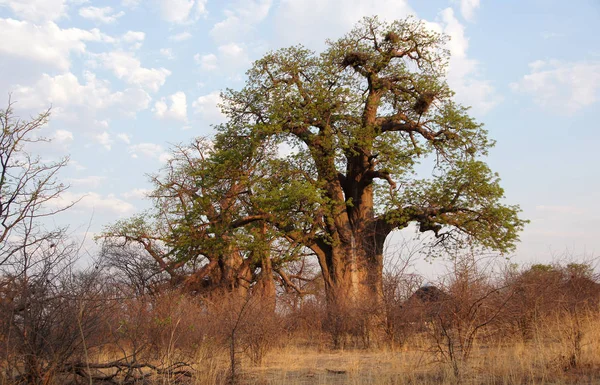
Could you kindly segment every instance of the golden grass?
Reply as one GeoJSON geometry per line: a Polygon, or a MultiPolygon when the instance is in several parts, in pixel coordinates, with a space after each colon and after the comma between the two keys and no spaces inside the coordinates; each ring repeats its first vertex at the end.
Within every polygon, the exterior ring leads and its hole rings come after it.
{"type": "MultiPolygon", "coordinates": [[[[238,356],[241,374],[236,383],[248,385],[273,385],[278,384],[301,385],[341,384],[400,385],[416,384],[431,385],[469,384],[488,385],[600,384],[600,319],[596,313],[578,321],[582,332],[581,354],[576,368],[569,367],[569,356],[571,349],[570,331],[574,326],[572,320],[563,318],[541,323],[533,339],[527,342],[513,341],[478,340],[470,358],[464,365],[460,381],[456,378],[449,363],[440,361],[427,334],[415,336],[402,348],[397,349],[347,350],[332,350],[328,348],[326,336],[308,341],[296,336],[267,354],[261,366],[253,366],[249,358],[241,352],[238,356]]],[[[169,351],[156,364],[168,364],[182,359],[193,365],[195,376],[189,383],[193,385],[216,385],[229,383],[228,372],[229,365],[227,348],[207,344],[199,348],[193,357],[184,357],[180,353],[169,351]]],[[[90,358],[97,362],[106,362],[119,358],[119,352],[105,349],[90,358]]],[[[175,384],[174,379],[162,378],[160,384],[175,384]]]]}
{"type": "MultiPolygon", "coordinates": [[[[600,384],[600,320],[596,317],[585,320],[581,353],[577,368],[569,367],[570,342],[568,336],[569,321],[562,319],[547,325],[536,333],[537,337],[527,342],[516,341],[501,343],[479,340],[470,359],[464,366],[462,379],[458,381],[448,363],[440,362],[433,350],[428,348],[426,339],[418,340],[409,347],[397,351],[381,350],[359,350],[337,351],[308,347],[286,346],[270,352],[261,367],[251,367],[248,360],[242,360],[243,379],[239,383],[253,385],[288,384],[292,385],[311,384],[370,384],[375,385],[428,384],[480,384],[485,385],[540,384],[600,384]]],[[[221,367],[221,371],[226,371],[226,367],[221,367]]]]}
{"type": "MultiPolygon", "coordinates": [[[[431,352],[416,350],[410,350],[394,352],[386,351],[355,351],[321,352],[309,349],[297,349],[292,347],[277,350],[268,355],[262,368],[243,366],[245,375],[242,383],[255,385],[280,384],[371,384],[375,385],[426,384],[456,384],[457,380],[454,376],[450,366],[437,360],[431,352]]],[[[566,370],[561,347],[555,344],[541,346],[534,343],[515,343],[510,346],[478,347],[466,367],[461,383],[470,384],[600,384],[600,358],[598,354],[598,346],[593,347],[588,345],[583,352],[580,367],[566,370]]]]}

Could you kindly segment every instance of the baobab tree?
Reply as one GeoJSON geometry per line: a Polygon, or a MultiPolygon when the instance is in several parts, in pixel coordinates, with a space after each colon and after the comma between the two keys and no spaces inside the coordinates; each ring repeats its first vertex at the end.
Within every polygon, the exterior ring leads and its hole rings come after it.
{"type": "Polygon", "coordinates": [[[217,137],[267,141],[280,148],[283,143],[294,150],[287,156],[280,151],[270,158],[273,182],[253,190],[253,199],[262,203],[260,219],[277,229],[283,237],[312,251],[319,261],[329,302],[336,306],[360,302],[378,303],[381,299],[384,242],[393,231],[415,225],[420,232],[433,234],[439,246],[464,239],[498,251],[511,251],[525,222],[518,217],[519,207],[502,203],[504,193],[497,176],[482,159],[493,144],[482,125],[468,115],[468,109],[456,103],[444,76],[449,54],[444,47],[447,37],[430,31],[421,23],[410,18],[388,24],[373,18],[365,18],[349,33],[337,41],[328,41],[326,50],[319,54],[299,46],[281,49],[267,54],[251,66],[245,88],[224,91],[222,109],[229,121],[220,126],[217,137]],[[419,178],[414,167],[422,161],[432,165],[432,178],[419,178]]]}
{"type": "Polygon", "coordinates": [[[164,170],[151,178],[155,188],[150,195],[155,205],[152,211],[116,223],[107,227],[101,236],[104,260],[117,269],[131,270],[120,261],[127,254],[134,254],[146,261],[153,261],[155,267],[148,265],[145,274],[155,270],[154,275],[167,273],[172,286],[183,286],[187,291],[204,293],[216,290],[223,292],[234,292],[244,297],[252,286],[254,292],[270,298],[274,301],[275,289],[271,259],[271,247],[275,237],[260,218],[254,215],[249,198],[252,186],[263,177],[262,157],[259,148],[246,141],[237,143],[235,156],[231,157],[223,145],[218,155],[213,151],[214,143],[203,138],[196,138],[190,145],[178,146],[172,151],[172,156],[164,170]],[[253,155],[240,157],[243,148],[253,155]],[[249,160],[241,163],[238,159],[249,160]]]}

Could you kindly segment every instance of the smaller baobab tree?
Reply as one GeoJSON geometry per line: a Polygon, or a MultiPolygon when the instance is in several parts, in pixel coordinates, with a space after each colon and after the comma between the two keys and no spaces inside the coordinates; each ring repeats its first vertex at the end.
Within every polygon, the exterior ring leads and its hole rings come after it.
{"type": "Polygon", "coordinates": [[[225,181],[230,175],[221,170],[222,178],[216,176],[215,163],[210,161],[212,142],[202,139],[198,139],[188,146],[177,146],[172,153],[172,157],[160,174],[150,177],[155,187],[150,196],[154,204],[154,210],[116,223],[108,227],[102,235],[104,256],[109,260],[126,249],[132,252],[143,253],[153,261],[157,272],[167,273],[171,286],[185,286],[189,292],[218,287],[229,291],[246,291],[249,281],[249,269],[243,267],[243,257],[233,246],[230,235],[238,226],[233,219],[235,202],[242,187],[234,178],[225,181]]]}
{"type": "Polygon", "coordinates": [[[218,291],[238,294],[244,297],[250,289],[274,300],[275,296],[274,272],[271,261],[272,249],[281,248],[281,242],[274,242],[277,236],[264,221],[265,214],[255,209],[252,195],[256,184],[263,180],[263,154],[267,149],[243,138],[228,138],[221,136],[212,141],[198,138],[189,145],[176,147],[166,167],[151,179],[155,187],[150,196],[154,203],[154,208],[151,212],[122,221],[108,227],[101,237],[103,242],[103,254],[112,261],[125,247],[132,252],[144,253],[156,265],[158,274],[168,274],[171,285],[184,287],[187,291],[198,292],[218,291]],[[221,149],[218,153],[213,150],[216,145],[221,149]],[[236,148],[235,154],[227,148],[236,148]]]}

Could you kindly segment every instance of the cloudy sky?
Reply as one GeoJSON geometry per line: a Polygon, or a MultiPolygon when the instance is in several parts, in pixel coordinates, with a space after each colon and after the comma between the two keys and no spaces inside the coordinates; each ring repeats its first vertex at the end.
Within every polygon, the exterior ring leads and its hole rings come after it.
{"type": "Polygon", "coordinates": [[[0,0],[0,100],[4,106],[10,92],[21,117],[52,106],[52,119],[44,134],[53,138],[52,147],[38,149],[46,160],[70,154],[70,164],[60,177],[72,187],[62,198],[68,201],[84,197],[74,209],[55,220],[57,224],[70,223],[73,233],[84,232],[90,222],[90,233],[99,232],[105,224],[131,215],[149,205],[142,198],[150,186],[145,175],[159,170],[168,157],[169,146],[212,134],[211,125],[223,121],[217,106],[220,89],[243,87],[245,70],[267,51],[300,43],[314,50],[322,50],[326,38],[337,38],[349,30],[361,17],[376,15],[389,20],[414,15],[427,21],[430,27],[450,35],[451,63],[448,78],[461,103],[472,106],[472,114],[484,123],[497,144],[489,156],[489,165],[501,175],[508,202],[521,204],[524,217],[530,220],[514,258],[518,261],[545,261],[566,252],[576,256],[600,254],[600,161],[600,44],[600,3],[596,0],[555,1],[551,0],[436,0],[432,1],[400,0],[103,0],[0,0]]]}

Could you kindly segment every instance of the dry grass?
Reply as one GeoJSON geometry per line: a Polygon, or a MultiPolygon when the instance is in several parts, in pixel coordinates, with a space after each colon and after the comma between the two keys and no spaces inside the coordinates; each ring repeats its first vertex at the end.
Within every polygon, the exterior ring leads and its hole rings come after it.
{"type": "MultiPolygon", "coordinates": [[[[141,303],[139,307],[128,306],[129,314],[115,318],[108,329],[112,341],[88,350],[80,359],[95,378],[118,373],[111,385],[127,380],[131,383],[204,385],[341,384],[403,385],[408,384],[440,385],[459,384],[506,385],[517,384],[600,384],[600,312],[597,307],[581,308],[570,306],[555,306],[545,313],[533,313],[526,333],[521,333],[515,322],[524,314],[515,311],[486,325],[477,336],[470,356],[459,363],[444,361],[444,339],[440,339],[432,319],[400,324],[410,330],[403,334],[402,347],[391,348],[383,333],[374,340],[379,348],[361,349],[360,335],[344,334],[345,350],[332,350],[332,336],[318,323],[305,321],[319,320],[318,313],[309,313],[303,318],[291,313],[286,317],[268,312],[250,302],[240,308],[233,302],[221,301],[208,312],[192,298],[173,294],[158,298],[150,304],[141,303]],[[232,324],[236,325],[235,359],[238,375],[234,382],[230,377],[232,337],[232,324]],[[181,362],[185,362],[186,374],[192,373],[192,378],[173,375],[171,369],[181,362]],[[264,342],[266,354],[262,360],[257,360],[254,348],[264,342]],[[127,368],[115,367],[114,362],[127,364],[127,368]],[[91,370],[88,362],[97,363],[91,370]],[[125,370],[136,370],[132,376],[125,370]]],[[[71,370],[62,372],[47,384],[89,384],[88,378],[71,370]]],[[[469,323],[465,322],[448,325],[451,335],[456,339],[456,331],[469,323]]],[[[0,369],[0,385],[15,385],[15,381],[9,381],[0,369]]],[[[110,383],[91,381],[100,384],[110,383]]]]}
{"type": "MultiPolygon", "coordinates": [[[[297,336],[267,354],[261,366],[255,366],[247,355],[240,354],[241,375],[236,384],[257,385],[353,384],[392,385],[417,384],[432,385],[463,384],[501,385],[518,384],[600,384],[600,320],[596,313],[581,320],[583,335],[581,355],[578,367],[570,368],[568,362],[570,321],[564,318],[546,321],[535,333],[535,338],[528,342],[479,340],[464,370],[464,377],[458,382],[449,363],[440,362],[427,335],[423,334],[413,337],[403,349],[351,350],[331,350],[327,345],[325,336],[320,340],[307,341],[297,336]]],[[[213,385],[229,383],[228,372],[229,364],[227,350],[208,343],[198,348],[194,356],[185,357],[195,370],[194,378],[183,382],[193,385],[213,385]]],[[[111,352],[105,348],[103,353],[96,352],[91,359],[98,362],[106,362],[120,357],[118,351],[111,352]]],[[[159,384],[174,384],[179,383],[173,378],[157,379],[159,384]]]]}
{"type": "MultiPolygon", "coordinates": [[[[246,367],[243,383],[260,385],[275,384],[369,384],[377,385],[392,384],[456,384],[457,380],[453,375],[450,366],[437,362],[430,352],[411,350],[395,352],[377,351],[356,351],[322,352],[289,348],[270,353],[262,367],[246,367]]],[[[537,346],[533,344],[518,343],[505,347],[480,347],[475,351],[473,359],[469,363],[461,383],[472,384],[600,384],[600,365],[597,347],[585,349],[581,367],[565,371],[559,346],[537,346]]]]}
{"type": "MultiPolygon", "coordinates": [[[[568,361],[569,342],[564,336],[568,322],[563,319],[554,323],[543,330],[538,330],[537,338],[527,342],[518,341],[500,344],[490,341],[478,341],[471,358],[464,369],[464,377],[459,381],[455,378],[450,365],[439,361],[433,351],[429,349],[425,338],[412,343],[412,347],[396,351],[372,350],[333,351],[317,347],[301,348],[294,345],[283,347],[269,353],[261,367],[252,367],[247,359],[242,361],[243,375],[239,383],[251,385],[289,384],[293,385],[314,384],[371,384],[375,385],[428,384],[471,384],[494,385],[507,384],[600,384],[600,320],[593,318],[586,319],[580,361],[576,368],[569,368],[568,361]]],[[[216,371],[226,371],[226,360],[222,360],[219,365],[225,365],[216,371]]]]}

